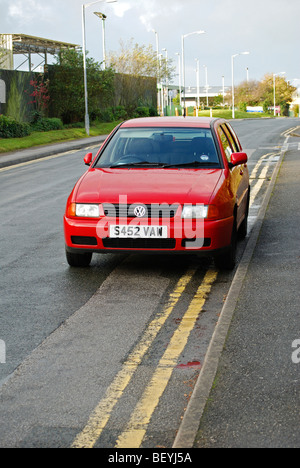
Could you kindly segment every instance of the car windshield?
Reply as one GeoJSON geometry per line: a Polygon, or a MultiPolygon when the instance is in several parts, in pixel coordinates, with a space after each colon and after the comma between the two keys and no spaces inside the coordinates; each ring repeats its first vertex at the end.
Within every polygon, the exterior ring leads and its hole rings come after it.
{"type": "Polygon", "coordinates": [[[101,153],[94,167],[99,168],[157,167],[173,167],[202,168],[212,167],[216,168],[221,167],[220,162],[212,134],[211,129],[201,128],[120,128],[101,153]]]}

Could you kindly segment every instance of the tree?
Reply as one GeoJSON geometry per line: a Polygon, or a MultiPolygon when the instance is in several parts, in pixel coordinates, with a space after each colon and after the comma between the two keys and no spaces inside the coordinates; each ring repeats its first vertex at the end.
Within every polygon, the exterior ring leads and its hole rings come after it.
{"type": "MultiPolygon", "coordinates": [[[[68,49],[63,51],[57,56],[55,65],[49,67],[50,91],[51,101],[51,114],[61,118],[65,124],[84,120],[85,106],[84,99],[83,54],[81,50],[68,49]]],[[[114,74],[110,67],[105,70],[101,70],[101,64],[91,58],[87,57],[86,61],[87,69],[87,76],[89,107],[90,116],[98,114],[100,109],[106,107],[111,100],[114,90],[114,74]]]]}
{"type": "MultiPolygon", "coordinates": [[[[266,74],[261,81],[257,81],[253,80],[248,82],[244,82],[235,88],[235,94],[236,102],[241,110],[246,110],[247,105],[251,106],[262,105],[266,113],[269,108],[274,106],[274,83],[273,74],[266,74]]],[[[285,78],[281,76],[276,76],[276,105],[280,105],[284,115],[288,115],[289,106],[292,101],[292,96],[296,89],[295,87],[291,86],[285,78]]]]}
{"type": "Polygon", "coordinates": [[[33,104],[34,110],[37,118],[44,116],[47,109],[49,105],[50,98],[49,93],[49,79],[45,79],[44,75],[40,74],[39,76],[34,79],[30,80],[31,90],[24,90],[29,95],[31,99],[30,104],[33,104]]]}
{"type": "Polygon", "coordinates": [[[246,109],[247,105],[252,106],[258,105],[261,100],[258,90],[259,82],[254,80],[248,82],[246,81],[242,82],[235,90],[235,94],[236,102],[240,109],[246,109]]]}
{"type": "Polygon", "coordinates": [[[175,67],[173,67],[173,60],[161,58],[160,63],[158,65],[157,52],[153,49],[152,45],[147,46],[143,45],[141,46],[136,43],[134,44],[132,39],[126,44],[122,41],[120,41],[120,53],[112,52],[109,54],[108,61],[116,73],[121,73],[137,77],[153,77],[157,78],[158,82],[172,82],[174,77],[175,67]]]}
{"type": "Polygon", "coordinates": [[[147,47],[143,45],[134,44],[133,39],[126,44],[120,41],[120,53],[111,52],[108,57],[108,62],[117,75],[116,85],[118,100],[117,104],[125,107],[129,115],[133,115],[137,107],[143,106],[157,109],[157,81],[171,81],[174,71],[171,60],[162,60],[159,67],[156,53],[151,45],[147,47]]]}
{"type": "MultiPolygon", "coordinates": [[[[293,94],[297,89],[288,82],[285,77],[281,76],[276,76],[276,106],[281,106],[283,116],[288,114],[289,107],[293,99],[292,98],[293,94]]],[[[274,105],[274,79],[273,74],[266,74],[263,79],[259,84],[258,90],[261,100],[264,104],[264,108],[273,107],[274,105]]]]}

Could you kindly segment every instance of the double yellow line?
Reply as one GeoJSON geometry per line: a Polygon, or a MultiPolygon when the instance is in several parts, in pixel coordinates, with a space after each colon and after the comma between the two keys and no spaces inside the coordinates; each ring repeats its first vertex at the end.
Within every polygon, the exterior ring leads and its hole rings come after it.
{"type": "MultiPolygon", "coordinates": [[[[179,326],[173,336],[169,345],[159,363],[149,384],[146,388],[142,397],[138,403],[124,432],[118,437],[116,448],[137,448],[141,445],[151,418],[160,398],[164,392],[179,358],[187,343],[189,336],[204,305],[207,297],[217,277],[217,271],[209,270],[206,274],[179,326]]],[[[167,304],[163,310],[148,326],[142,338],[123,365],[121,369],[108,389],[105,396],[99,403],[91,415],[85,427],[72,443],[72,448],[93,448],[107,424],[114,408],[126,389],[139,365],[168,318],[171,314],[197,270],[191,269],[180,279],[170,296],[167,304]]]]}

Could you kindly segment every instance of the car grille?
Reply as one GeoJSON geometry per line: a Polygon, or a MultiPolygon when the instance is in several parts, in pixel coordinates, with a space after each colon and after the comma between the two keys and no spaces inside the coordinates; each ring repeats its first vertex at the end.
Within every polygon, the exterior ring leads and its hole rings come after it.
{"type": "Polygon", "coordinates": [[[127,249],[131,250],[132,249],[167,250],[171,250],[175,249],[176,245],[176,239],[122,239],[106,238],[101,241],[103,241],[104,248],[114,248],[127,249]]]}
{"type": "Polygon", "coordinates": [[[170,219],[174,218],[178,209],[179,205],[157,204],[137,204],[127,205],[107,204],[103,204],[103,207],[105,216],[115,218],[135,218],[137,217],[135,213],[134,214],[135,208],[143,206],[145,209],[145,214],[141,218],[154,218],[159,219],[166,218],[170,219]]]}

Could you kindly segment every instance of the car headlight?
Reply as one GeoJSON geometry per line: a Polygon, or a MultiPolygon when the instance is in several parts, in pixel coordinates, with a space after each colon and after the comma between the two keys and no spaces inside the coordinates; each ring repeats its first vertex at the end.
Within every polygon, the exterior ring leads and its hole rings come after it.
{"type": "Polygon", "coordinates": [[[203,219],[207,218],[208,214],[208,208],[210,208],[206,205],[188,205],[190,206],[185,206],[183,207],[182,216],[183,219],[203,219]]]}
{"type": "Polygon", "coordinates": [[[79,217],[99,218],[100,216],[100,209],[99,205],[95,204],[76,204],[76,216],[79,217]]]}

